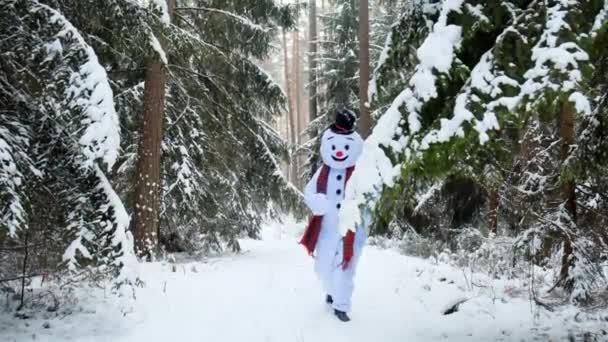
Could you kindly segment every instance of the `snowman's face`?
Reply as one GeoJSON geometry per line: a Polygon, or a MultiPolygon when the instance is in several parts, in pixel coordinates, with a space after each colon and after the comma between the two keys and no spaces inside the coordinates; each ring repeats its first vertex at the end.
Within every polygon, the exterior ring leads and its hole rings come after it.
{"type": "Polygon", "coordinates": [[[347,135],[337,134],[328,129],[324,133],[322,137],[321,148],[321,155],[325,164],[332,168],[343,169],[354,166],[361,153],[363,141],[357,131],[347,135]]]}

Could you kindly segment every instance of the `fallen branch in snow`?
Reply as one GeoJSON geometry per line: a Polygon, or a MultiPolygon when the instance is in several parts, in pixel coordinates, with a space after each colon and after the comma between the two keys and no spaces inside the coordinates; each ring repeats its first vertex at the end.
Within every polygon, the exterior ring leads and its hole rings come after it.
{"type": "Polygon", "coordinates": [[[555,310],[554,306],[550,304],[542,302],[535,296],[532,297],[532,298],[535,304],[547,310],[547,311],[554,312],[555,310]]]}
{"type": "Polygon", "coordinates": [[[472,298],[461,298],[457,300],[454,303],[449,305],[447,309],[445,309],[442,311],[443,315],[449,315],[454,313],[458,311],[461,304],[462,304],[465,302],[470,300],[472,298]]]}

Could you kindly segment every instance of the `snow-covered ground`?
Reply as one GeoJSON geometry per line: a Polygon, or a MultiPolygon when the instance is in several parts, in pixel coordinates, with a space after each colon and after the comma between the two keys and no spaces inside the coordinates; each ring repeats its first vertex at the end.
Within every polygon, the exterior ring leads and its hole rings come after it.
{"type": "Polygon", "coordinates": [[[387,342],[444,341],[553,341],[566,339],[571,331],[599,331],[604,322],[598,320],[575,323],[573,308],[549,312],[533,305],[521,295],[521,283],[516,281],[490,280],[486,277],[427,260],[403,256],[395,251],[368,247],[361,261],[356,281],[352,321],[348,323],[339,322],[324,303],[324,296],[312,270],[312,261],[295,241],[303,226],[293,223],[273,224],[265,227],[262,241],[242,240],[243,254],[226,256],[202,262],[183,262],[175,264],[160,262],[141,265],[147,286],[137,291],[137,300],[129,309],[114,296],[104,296],[102,291],[88,291],[88,299],[81,293],[81,310],[48,320],[40,319],[16,320],[5,314],[0,314],[0,341],[46,341],[53,342],[76,341],[148,342],[161,341],[188,342],[257,341],[334,342],[382,341],[387,342]],[[465,300],[457,312],[444,316],[444,311],[458,301],[465,300]]]}

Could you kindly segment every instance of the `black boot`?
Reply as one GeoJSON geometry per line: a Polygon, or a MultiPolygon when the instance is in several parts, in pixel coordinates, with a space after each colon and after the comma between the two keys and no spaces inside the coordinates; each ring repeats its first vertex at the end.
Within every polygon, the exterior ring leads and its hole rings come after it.
{"type": "Polygon", "coordinates": [[[333,300],[332,296],[328,294],[326,297],[326,303],[329,304],[333,304],[333,300]]]}
{"type": "Polygon", "coordinates": [[[351,320],[350,319],[346,312],[340,311],[335,309],[334,312],[335,316],[341,321],[343,322],[347,322],[351,320]]]}

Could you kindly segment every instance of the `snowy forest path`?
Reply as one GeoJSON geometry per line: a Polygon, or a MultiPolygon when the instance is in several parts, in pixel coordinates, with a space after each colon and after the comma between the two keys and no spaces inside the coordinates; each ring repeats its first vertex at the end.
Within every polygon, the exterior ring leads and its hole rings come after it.
{"type": "Polygon", "coordinates": [[[159,271],[159,264],[148,264],[146,274],[155,274],[156,278],[148,280],[148,287],[139,293],[139,300],[144,306],[136,310],[146,313],[123,341],[227,341],[362,342],[378,341],[389,342],[447,340],[452,341],[514,341],[529,340],[533,330],[541,334],[561,327],[559,323],[541,329],[535,322],[529,302],[523,299],[504,297],[504,289],[508,284],[491,280],[445,265],[401,255],[395,250],[366,247],[358,269],[350,323],[339,322],[324,301],[324,295],[313,271],[313,261],[296,242],[301,226],[275,224],[265,228],[262,241],[245,240],[241,242],[244,253],[230,257],[222,257],[205,264],[179,264],[176,272],[171,272],[167,264],[159,271]],[[444,316],[444,310],[465,299],[458,312],[444,316]]]}
{"type": "MultiPolygon", "coordinates": [[[[246,240],[241,242],[244,253],[230,258],[222,258],[203,265],[179,265],[175,273],[163,273],[164,279],[150,279],[148,287],[138,297],[145,307],[137,309],[146,312],[141,323],[141,328],[136,327],[123,341],[170,341],[179,335],[179,341],[347,341],[402,341],[409,326],[405,320],[409,315],[402,311],[409,306],[409,298],[397,295],[407,276],[402,269],[391,267],[386,252],[370,249],[366,259],[361,265],[361,283],[356,284],[356,295],[351,323],[345,325],[334,318],[330,309],[324,302],[324,295],[312,270],[312,260],[294,238],[258,241],[246,240]],[[159,303],[159,292],[165,298],[159,303]],[[382,275],[389,281],[379,280],[382,275]]],[[[151,264],[146,266],[157,269],[158,265],[151,264]]],[[[159,272],[150,269],[147,274],[159,272]]]]}
{"type": "Polygon", "coordinates": [[[546,340],[567,334],[567,327],[562,323],[576,313],[566,311],[550,313],[531,306],[527,299],[510,296],[525,287],[519,280],[498,280],[430,260],[404,256],[396,250],[368,246],[364,251],[356,276],[351,323],[339,322],[324,301],[324,295],[313,271],[313,261],[296,242],[304,224],[285,223],[264,226],[262,240],[241,240],[242,253],[214,258],[205,261],[156,262],[141,264],[141,274],[147,286],[137,289],[137,301],[130,303],[126,314],[121,314],[125,304],[112,296],[91,292],[92,302],[81,302],[82,309],[70,315],[49,320],[51,329],[41,329],[48,321],[21,320],[18,327],[10,320],[3,326],[0,319],[0,341],[99,342],[271,342],[348,342],[485,341],[517,341],[546,340]],[[457,311],[449,315],[444,315],[445,310],[461,302],[457,311]],[[118,304],[112,309],[109,303],[118,304]]]}

